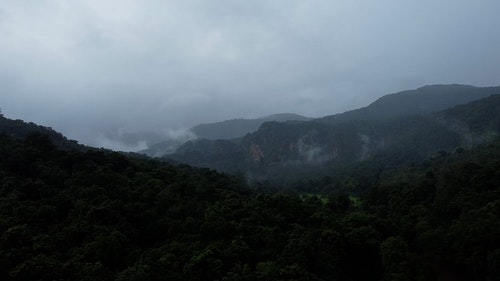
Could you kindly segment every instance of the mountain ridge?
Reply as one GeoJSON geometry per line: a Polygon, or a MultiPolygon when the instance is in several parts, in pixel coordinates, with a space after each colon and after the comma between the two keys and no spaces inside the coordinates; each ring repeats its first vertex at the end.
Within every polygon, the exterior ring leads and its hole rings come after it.
{"type": "Polygon", "coordinates": [[[290,113],[279,113],[253,119],[237,118],[211,123],[205,123],[194,126],[189,130],[192,132],[199,138],[212,139],[230,139],[242,137],[248,133],[256,131],[262,123],[270,121],[276,121],[280,122],[291,121],[308,121],[313,119],[301,115],[290,113]]]}
{"type": "Polygon", "coordinates": [[[337,123],[352,120],[382,120],[406,115],[427,114],[438,111],[486,97],[494,93],[500,93],[500,86],[492,87],[477,87],[469,85],[453,84],[438,84],[434,85],[428,85],[412,90],[407,90],[385,95],[379,98],[367,106],[361,108],[348,111],[315,119],[315,121],[327,123],[337,123]]]}
{"type": "MultiPolygon", "coordinates": [[[[414,161],[422,161],[439,151],[449,151],[461,146],[472,146],[489,141],[497,137],[500,130],[498,112],[500,112],[500,94],[492,96],[435,113],[422,114],[371,120],[350,120],[343,122],[322,122],[322,120],[294,123],[266,122],[254,133],[247,135],[238,142],[219,142],[217,146],[204,143],[205,151],[194,142],[168,157],[177,161],[197,166],[214,168],[226,172],[269,176],[275,173],[290,173],[285,171],[291,167],[310,167],[303,170],[317,169],[326,166],[339,167],[371,159],[386,154],[391,156],[383,156],[384,161],[397,165],[414,161]],[[470,118],[475,118],[476,128],[470,126],[474,119],[470,118]],[[228,161],[231,159],[245,159],[242,161],[228,161]],[[231,157],[217,157],[224,154],[231,157]],[[224,144],[228,144],[226,152],[224,144]]],[[[498,87],[489,88],[495,91],[498,87]]],[[[481,94],[486,96],[490,92],[481,94]]]]}
{"type": "MultiPolygon", "coordinates": [[[[453,84],[437,84],[423,86],[416,89],[402,91],[385,95],[364,107],[318,118],[310,118],[291,113],[278,113],[253,119],[237,118],[211,123],[204,123],[194,126],[189,130],[199,139],[217,140],[221,139],[228,140],[241,138],[250,133],[256,132],[263,123],[272,121],[283,122],[316,122],[330,124],[334,124],[356,120],[383,120],[408,115],[428,114],[489,96],[493,93],[500,93],[500,87],[477,87],[469,85],[453,84]]],[[[188,140],[169,139],[149,146],[149,148],[140,152],[149,156],[158,157],[173,153],[187,141],[194,141],[194,139],[188,140]]]]}

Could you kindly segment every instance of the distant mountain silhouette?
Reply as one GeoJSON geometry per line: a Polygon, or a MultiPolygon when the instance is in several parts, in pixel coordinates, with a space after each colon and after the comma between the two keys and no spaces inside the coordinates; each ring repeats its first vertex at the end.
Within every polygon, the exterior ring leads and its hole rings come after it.
{"type": "Polygon", "coordinates": [[[312,119],[310,118],[295,114],[289,113],[281,113],[255,119],[233,119],[214,123],[202,124],[196,126],[190,129],[198,138],[202,138],[214,140],[217,139],[231,139],[245,136],[246,134],[254,132],[264,123],[270,121],[284,122],[287,121],[308,121],[312,119]]]}
{"type": "Polygon", "coordinates": [[[500,93],[500,87],[477,87],[466,85],[451,84],[453,85],[429,85],[413,90],[409,90],[383,96],[366,107],[316,119],[316,121],[330,124],[339,123],[352,120],[381,120],[403,116],[423,114],[439,111],[486,97],[491,95],[500,93]]]}

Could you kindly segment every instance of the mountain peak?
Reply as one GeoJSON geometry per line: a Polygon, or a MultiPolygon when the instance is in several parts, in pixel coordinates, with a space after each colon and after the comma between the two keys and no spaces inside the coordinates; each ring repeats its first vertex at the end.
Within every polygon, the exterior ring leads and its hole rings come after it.
{"type": "Polygon", "coordinates": [[[439,111],[486,97],[491,95],[500,93],[500,87],[476,87],[468,85],[452,84],[439,84],[435,85],[427,85],[416,89],[403,91],[386,95],[376,100],[367,106],[362,108],[317,119],[318,121],[328,123],[337,123],[349,120],[381,120],[410,115],[427,114],[439,111]]]}
{"type": "Polygon", "coordinates": [[[312,119],[313,118],[306,117],[298,114],[290,113],[276,113],[278,114],[274,114],[257,118],[258,119],[262,119],[272,121],[284,122],[285,121],[308,121],[312,119]]]}
{"type": "Polygon", "coordinates": [[[279,122],[292,121],[308,121],[312,119],[297,114],[289,113],[280,113],[254,119],[234,119],[213,123],[205,124],[201,124],[191,128],[191,131],[200,138],[213,139],[231,139],[241,137],[249,133],[255,132],[264,122],[273,121],[279,122]]]}

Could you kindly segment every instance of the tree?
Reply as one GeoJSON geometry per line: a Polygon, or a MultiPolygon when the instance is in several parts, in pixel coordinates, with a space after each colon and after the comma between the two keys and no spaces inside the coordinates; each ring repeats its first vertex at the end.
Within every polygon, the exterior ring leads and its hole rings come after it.
{"type": "Polygon", "coordinates": [[[385,271],[385,280],[390,281],[396,281],[411,280],[408,270],[408,246],[404,240],[400,237],[390,237],[381,243],[380,250],[385,271]]]}

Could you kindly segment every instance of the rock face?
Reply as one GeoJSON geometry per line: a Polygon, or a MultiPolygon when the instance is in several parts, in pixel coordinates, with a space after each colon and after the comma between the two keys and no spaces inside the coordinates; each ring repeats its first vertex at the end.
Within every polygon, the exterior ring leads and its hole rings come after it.
{"type": "Polygon", "coordinates": [[[279,165],[284,166],[305,164],[316,165],[322,164],[333,160],[340,161],[347,160],[355,157],[356,152],[359,148],[360,142],[356,135],[355,128],[351,126],[329,126],[324,124],[314,123],[286,124],[275,122],[269,122],[262,125],[258,131],[245,137],[242,143],[243,150],[249,152],[251,157],[248,157],[250,164],[273,165],[279,165]]]}
{"type": "Polygon", "coordinates": [[[255,162],[260,162],[264,157],[264,155],[259,145],[252,143],[250,149],[251,159],[255,162]]]}
{"type": "MultiPolygon", "coordinates": [[[[169,156],[175,160],[189,164],[217,169],[226,172],[261,174],[278,173],[288,174],[287,169],[307,168],[314,169],[345,166],[371,159],[382,159],[388,163],[409,163],[426,159],[439,151],[454,150],[458,147],[472,146],[491,140],[500,134],[500,95],[495,95],[490,97],[440,112],[378,119],[356,119],[340,122],[326,122],[322,119],[305,122],[265,122],[256,132],[249,134],[237,141],[205,141],[191,144],[169,156]]],[[[500,94],[500,88],[486,88],[488,93],[495,91],[500,94]]],[[[476,93],[478,88],[471,87],[470,90],[476,93]]],[[[479,98],[486,92],[480,91],[479,98]]],[[[460,97],[469,95],[461,92],[460,97]]],[[[420,109],[423,103],[417,105],[420,109]]],[[[452,88],[458,88],[453,84],[452,88]]],[[[458,87],[462,91],[464,87],[458,87]]]]}

